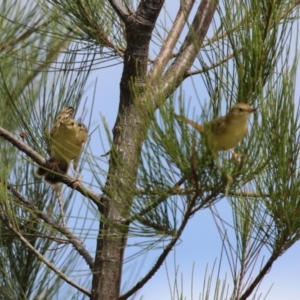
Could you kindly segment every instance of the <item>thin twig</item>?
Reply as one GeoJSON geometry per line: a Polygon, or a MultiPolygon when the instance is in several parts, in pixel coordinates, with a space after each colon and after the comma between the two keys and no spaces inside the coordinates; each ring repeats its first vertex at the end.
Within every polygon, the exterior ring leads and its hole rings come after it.
{"type": "Polygon", "coordinates": [[[64,211],[63,207],[63,203],[61,195],[62,195],[61,192],[61,185],[56,185],[56,188],[55,186],[58,201],[61,217],[62,219],[63,227],[67,228],[67,227],[64,211]]]}
{"type": "Polygon", "coordinates": [[[209,66],[205,67],[202,69],[191,71],[187,71],[185,75],[185,78],[187,78],[191,76],[203,73],[213,69],[223,64],[228,61],[242,51],[242,49],[238,49],[233,53],[228,55],[224,58],[213,64],[209,66]]]}

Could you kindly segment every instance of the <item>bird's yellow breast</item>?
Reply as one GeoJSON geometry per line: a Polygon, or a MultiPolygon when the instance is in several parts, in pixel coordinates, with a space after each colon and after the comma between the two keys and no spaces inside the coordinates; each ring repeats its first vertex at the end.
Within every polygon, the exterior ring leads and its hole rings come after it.
{"type": "Polygon", "coordinates": [[[70,126],[62,126],[58,129],[56,134],[52,137],[52,157],[57,160],[65,160],[69,162],[79,156],[81,151],[82,143],[80,139],[78,137],[78,129],[75,123],[74,125],[70,126]]]}
{"type": "Polygon", "coordinates": [[[234,147],[242,140],[245,135],[247,131],[247,124],[242,127],[232,128],[231,131],[227,131],[222,134],[216,135],[213,142],[213,149],[216,151],[228,150],[234,147]]]}
{"type": "Polygon", "coordinates": [[[239,118],[235,120],[230,120],[230,122],[222,122],[221,126],[217,129],[212,132],[209,139],[209,143],[211,148],[213,152],[223,151],[224,150],[228,150],[235,147],[244,137],[246,135],[248,126],[246,120],[242,120],[239,118]]]}

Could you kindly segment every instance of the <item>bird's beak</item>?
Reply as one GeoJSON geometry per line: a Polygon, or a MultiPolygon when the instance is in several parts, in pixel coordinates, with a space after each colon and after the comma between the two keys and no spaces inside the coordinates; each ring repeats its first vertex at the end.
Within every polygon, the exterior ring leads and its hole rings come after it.
{"type": "Polygon", "coordinates": [[[253,113],[257,111],[257,108],[250,108],[252,109],[248,109],[247,112],[249,113],[253,113]]]}

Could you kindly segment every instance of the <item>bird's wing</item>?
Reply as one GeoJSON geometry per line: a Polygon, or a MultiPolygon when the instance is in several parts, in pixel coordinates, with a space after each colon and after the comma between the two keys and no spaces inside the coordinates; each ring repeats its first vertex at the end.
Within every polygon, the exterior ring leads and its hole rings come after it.
{"type": "Polygon", "coordinates": [[[78,126],[77,137],[76,139],[78,140],[80,148],[81,148],[77,155],[74,158],[73,162],[73,166],[75,171],[77,170],[78,163],[82,152],[82,144],[87,141],[88,137],[88,130],[86,126],[82,123],[78,123],[77,126],[78,126]]]}
{"type": "Polygon", "coordinates": [[[88,137],[88,130],[86,126],[87,125],[85,125],[82,123],[78,123],[79,132],[78,133],[79,138],[81,143],[83,143],[87,141],[88,137]]]}
{"type": "Polygon", "coordinates": [[[208,126],[204,126],[210,129],[212,133],[219,134],[217,133],[224,132],[224,127],[226,127],[226,117],[224,116],[217,118],[210,122],[206,124],[208,126]]]}
{"type": "Polygon", "coordinates": [[[52,138],[55,137],[58,132],[60,126],[60,122],[55,122],[52,127],[50,133],[50,135],[52,138]]]}

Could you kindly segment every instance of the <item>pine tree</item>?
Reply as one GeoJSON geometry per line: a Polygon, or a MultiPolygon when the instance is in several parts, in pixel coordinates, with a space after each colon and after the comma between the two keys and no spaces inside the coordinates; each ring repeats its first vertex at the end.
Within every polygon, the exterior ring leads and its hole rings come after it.
{"type": "MultiPolygon", "coordinates": [[[[298,171],[300,106],[296,99],[297,50],[299,5],[297,1],[232,1],[202,0],[165,1],[159,0],[138,1],[102,0],[69,1],[57,0],[21,2],[23,1],[1,1],[0,102],[0,181],[1,203],[0,208],[1,260],[0,295],[5,299],[129,299],[147,284],[180,242],[183,233],[191,218],[209,210],[220,234],[222,259],[229,262],[231,278],[219,283],[222,279],[219,273],[214,291],[208,283],[203,288],[208,298],[223,299],[247,299],[254,297],[261,282],[278,258],[298,241],[300,236],[300,206],[299,195],[300,177],[298,171]],[[80,120],[89,126],[89,140],[81,156],[80,170],[85,174],[81,182],[74,184],[75,173],[61,174],[61,184],[52,187],[34,175],[37,166],[52,169],[48,161],[50,128],[60,110],[66,106],[74,107],[80,120]],[[232,105],[242,101],[258,109],[251,120],[250,132],[234,150],[244,155],[234,160],[227,151],[220,151],[216,160],[198,131],[179,120],[185,116],[201,124],[225,114],[232,105]],[[90,87],[90,78],[101,69],[101,77],[94,81],[96,90],[102,76],[110,76],[110,70],[122,63],[122,78],[111,78],[119,83],[119,106],[113,129],[106,126],[105,117],[91,120],[93,110],[101,106],[97,97],[85,99],[90,87]],[[143,261],[150,252],[157,255],[153,265],[135,281],[122,287],[122,277],[129,262],[143,261]],[[189,100],[185,95],[187,83],[193,84],[192,97],[197,103],[197,109],[191,113],[189,100]],[[220,202],[226,202],[231,214],[217,210],[220,202]],[[111,144],[105,156],[101,156],[102,142],[111,144]],[[106,136],[98,136],[98,125],[106,132],[106,136]]],[[[185,295],[179,292],[169,297],[183,299],[185,295]]],[[[210,248],[210,241],[199,241],[202,246],[210,248]]],[[[179,289],[179,283],[174,281],[174,290],[179,289]]],[[[100,92],[109,96],[110,91],[100,92]]]]}

